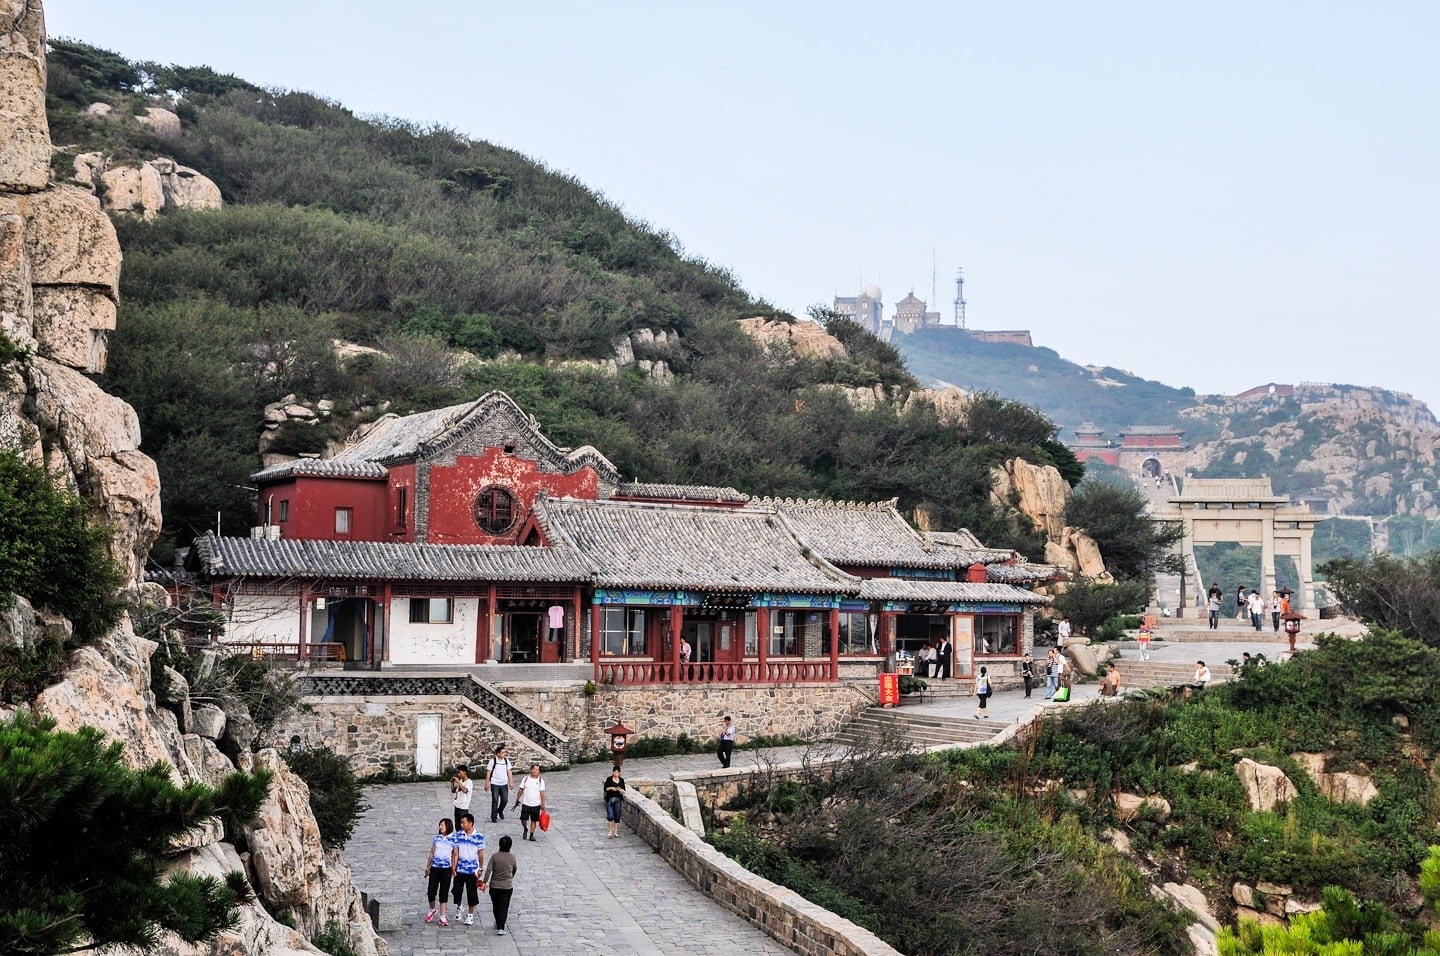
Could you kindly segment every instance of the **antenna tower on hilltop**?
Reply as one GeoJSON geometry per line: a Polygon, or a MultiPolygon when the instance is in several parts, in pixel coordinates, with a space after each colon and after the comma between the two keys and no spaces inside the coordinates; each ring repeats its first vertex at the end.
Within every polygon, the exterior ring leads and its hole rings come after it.
{"type": "Polygon", "coordinates": [[[963,275],[963,268],[958,268],[957,272],[956,285],[956,296],[954,302],[955,323],[957,327],[963,329],[967,328],[966,321],[966,302],[963,291],[964,280],[963,275]]]}

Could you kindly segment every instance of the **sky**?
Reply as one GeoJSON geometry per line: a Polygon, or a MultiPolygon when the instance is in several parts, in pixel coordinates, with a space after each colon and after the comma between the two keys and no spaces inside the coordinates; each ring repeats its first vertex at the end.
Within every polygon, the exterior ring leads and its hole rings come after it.
{"type": "Polygon", "coordinates": [[[83,40],[135,60],[206,66],[266,86],[313,92],[358,112],[442,126],[517,150],[587,184],[636,218],[675,235],[688,253],[730,270],[751,293],[795,314],[871,283],[882,287],[887,315],[910,290],[952,321],[956,268],[964,268],[970,328],[1031,330],[1034,342],[1079,363],[1109,365],[1204,393],[1232,393],[1267,381],[1370,384],[1412,393],[1440,412],[1440,378],[1433,370],[1440,333],[1440,56],[1440,4],[1421,2],[1130,3],[860,2],[449,2],[144,0],[44,0],[49,35],[83,40]]]}

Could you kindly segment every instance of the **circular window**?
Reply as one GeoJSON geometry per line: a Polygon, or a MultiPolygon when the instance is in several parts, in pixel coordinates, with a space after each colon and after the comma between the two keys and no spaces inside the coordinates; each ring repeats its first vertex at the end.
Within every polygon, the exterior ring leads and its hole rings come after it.
{"type": "Polygon", "coordinates": [[[512,529],[516,522],[517,512],[514,495],[504,487],[492,486],[479,491],[475,499],[473,509],[474,520],[479,528],[489,534],[496,535],[502,534],[512,529]]]}

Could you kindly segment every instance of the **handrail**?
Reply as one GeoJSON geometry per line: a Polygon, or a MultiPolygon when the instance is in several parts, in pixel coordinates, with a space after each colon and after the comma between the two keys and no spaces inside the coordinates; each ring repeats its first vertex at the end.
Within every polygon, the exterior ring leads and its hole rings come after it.
{"type": "Polygon", "coordinates": [[[360,673],[308,674],[296,679],[302,695],[309,696],[457,696],[467,699],[520,735],[546,751],[569,760],[571,741],[519,707],[494,688],[471,675],[455,676],[382,676],[360,673]]]}

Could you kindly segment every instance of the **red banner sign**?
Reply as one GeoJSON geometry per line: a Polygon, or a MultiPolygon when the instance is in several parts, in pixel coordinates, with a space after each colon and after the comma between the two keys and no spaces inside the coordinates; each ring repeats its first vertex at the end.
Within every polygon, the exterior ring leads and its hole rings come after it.
{"type": "Polygon", "coordinates": [[[879,677],[879,701],[882,706],[898,706],[900,702],[899,675],[894,673],[881,673],[879,677]]]}

